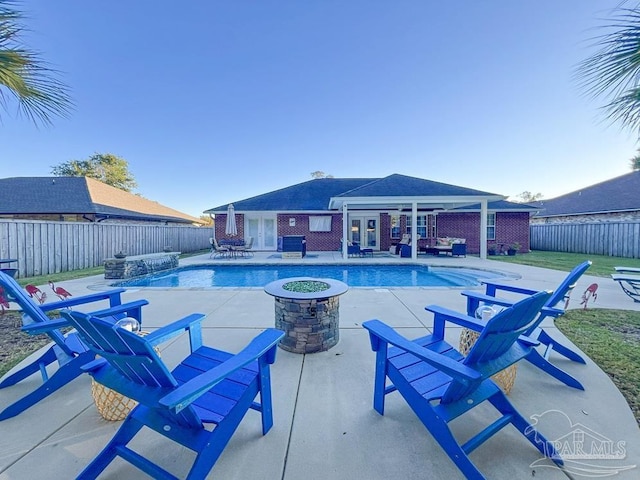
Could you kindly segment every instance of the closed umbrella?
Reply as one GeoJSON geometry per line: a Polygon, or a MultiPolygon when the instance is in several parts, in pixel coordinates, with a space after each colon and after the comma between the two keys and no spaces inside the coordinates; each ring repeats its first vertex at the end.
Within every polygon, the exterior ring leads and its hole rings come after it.
{"type": "Polygon", "coordinates": [[[225,234],[232,237],[237,235],[237,228],[233,203],[228,205],[226,223],[225,234]]]}

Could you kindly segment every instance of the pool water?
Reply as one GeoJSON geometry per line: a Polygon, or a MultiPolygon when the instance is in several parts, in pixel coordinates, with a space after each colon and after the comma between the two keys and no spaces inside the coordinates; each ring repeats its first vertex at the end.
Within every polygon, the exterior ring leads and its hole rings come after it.
{"type": "Polygon", "coordinates": [[[501,273],[489,271],[451,267],[436,267],[421,265],[316,265],[253,265],[249,266],[205,265],[178,268],[142,277],[115,283],[111,286],[128,287],[198,288],[215,287],[262,287],[275,280],[292,277],[312,277],[337,279],[352,287],[462,287],[479,285],[482,280],[504,278],[501,273]]]}

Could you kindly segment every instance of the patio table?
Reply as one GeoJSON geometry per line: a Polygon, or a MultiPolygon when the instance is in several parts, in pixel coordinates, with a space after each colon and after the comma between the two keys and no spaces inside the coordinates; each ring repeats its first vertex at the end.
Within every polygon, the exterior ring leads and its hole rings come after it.
{"type": "Polygon", "coordinates": [[[4,264],[10,264],[16,262],[17,264],[18,260],[17,259],[8,258],[4,259],[0,259],[0,271],[7,274],[12,277],[14,277],[17,271],[17,268],[2,268],[3,263],[4,264]]]}

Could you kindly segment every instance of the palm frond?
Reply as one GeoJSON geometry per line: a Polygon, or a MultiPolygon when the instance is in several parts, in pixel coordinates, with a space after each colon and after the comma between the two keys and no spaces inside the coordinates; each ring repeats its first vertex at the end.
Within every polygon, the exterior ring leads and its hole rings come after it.
{"type": "Polygon", "coordinates": [[[0,107],[8,112],[12,97],[18,106],[18,114],[27,117],[36,124],[51,124],[53,116],[60,116],[65,117],[69,115],[73,107],[68,88],[60,79],[60,73],[46,64],[38,53],[30,51],[22,46],[19,41],[19,37],[23,30],[17,23],[22,17],[20,12],[14,9],[15,2],[0,0],[0,107]]]}

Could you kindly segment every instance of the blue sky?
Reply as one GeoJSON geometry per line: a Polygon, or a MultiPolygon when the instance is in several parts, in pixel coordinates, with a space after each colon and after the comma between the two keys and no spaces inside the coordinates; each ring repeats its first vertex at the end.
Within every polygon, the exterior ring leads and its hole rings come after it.
{"type": "Polygon", "coordinates": [[[151,1],[30,0],[21,7],[29,15],[27,43],[64,74],[63,80],[70,86],[77,107],[69,119],[55,119],[53,128],[37,128],[25,120],[1,113],[0,150],[3,177],[50,175],[52,165],[98,153],[113,153],[128,161],[141,195],[197,217],[206,209],[309,180],[317,169],[337,177],[380,177],[397,173],[513,196],[527,190],[550,198],[630,172],[629,162],[638,147],[634,135],[602,120],[598,102],[584,97],[572,75],[577,64],[591,53],[591,40],[619,0],[425,0],[189,1],[185,2],[151,1]]]}

